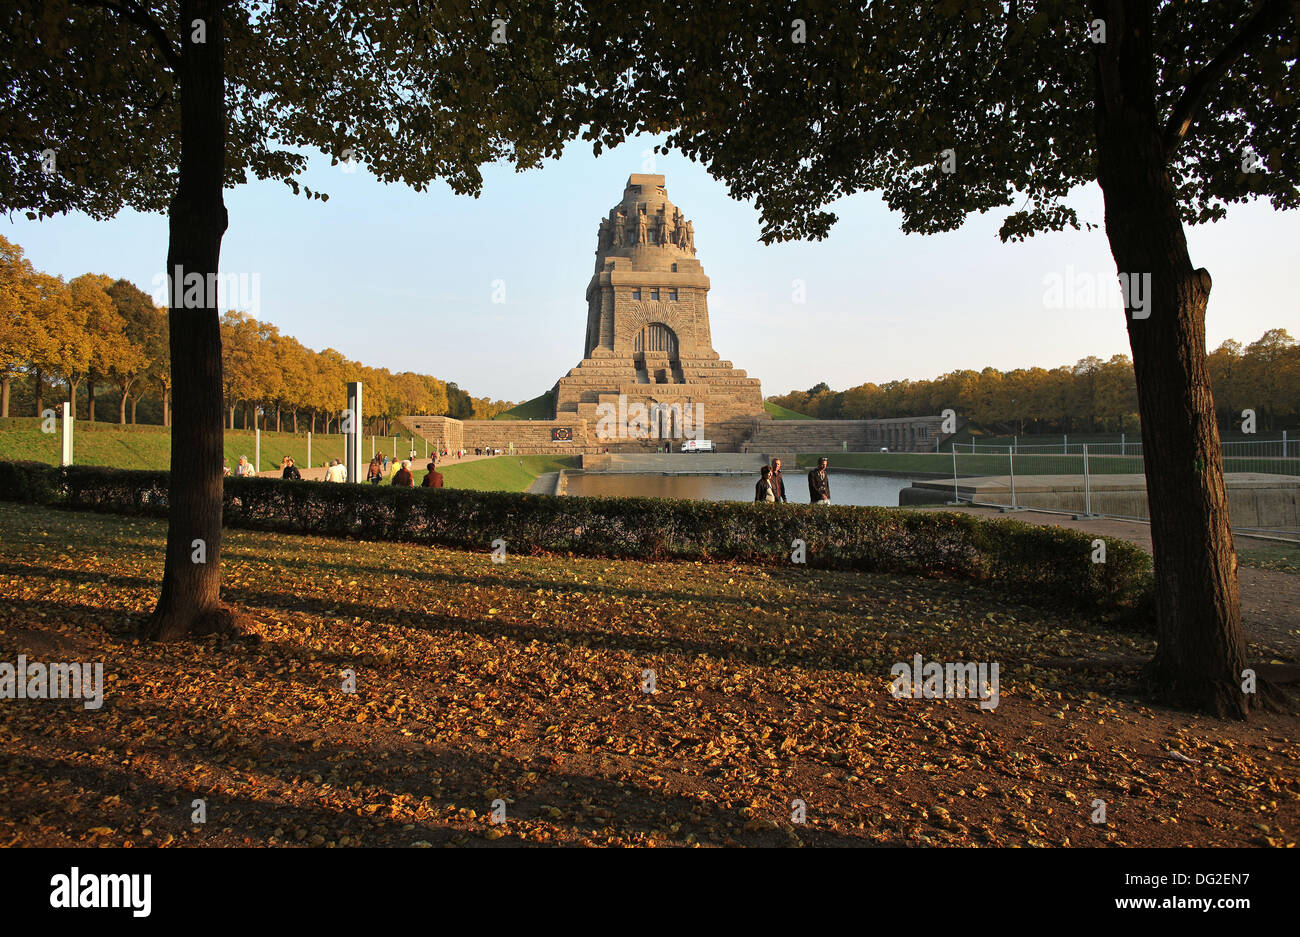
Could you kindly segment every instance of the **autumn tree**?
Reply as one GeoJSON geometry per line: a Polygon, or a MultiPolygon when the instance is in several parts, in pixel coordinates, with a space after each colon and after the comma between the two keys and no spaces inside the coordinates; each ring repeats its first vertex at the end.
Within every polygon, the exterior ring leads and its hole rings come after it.
{"type": "Polygon", "coordinates": [[[21,248],[0,236],[0,417],[9,417],[11,381],[33,367],[48,351],[49,336],[40,317],[41,295],[37,287],[37,275],[21,248]]]}
{"type": "Polygon", "coordinates": [[[1218,432],[1206,369],[1204,321],[1211,284],[1209,272],[1192,264],[1183,225],[1222,218],[1230,203],[1265,196],[1279,209],[1300,204],[1300,163],[1291,158],[1300,137],[1295,3],[1286,0],[1186,3],[1169,0],[1018,0],[952,0],[861,4],[768,2],[700,8],[680,0],[641,5],[602,3],[584,6],[586,38],[603,63],[625,69],[622,79],[588,89],[601,100],[588,135],[603,149],[641,131],[670,131],[668,146],[700,161],[739,198],[755,201],[765,241],[824,237],[836,218],[826,207],[854,191],[878,190],[909,233],[954,230],[972,213],[1007,207],[1000,234],[1005,241],[1083,224],[1067,198],[1079,185],[1098,182],[1105,202],[1104,227],[1119,274],[1135,278],[1144,303],[1131,290],[1125,313],[1136,376],[1152,527],[1159,642],[1147,679],[1161,694],[1211,712],[1242,717],[1263,695],[1242,693],[1245,647],[1218,432]]]}
{"type": "Polygon", "coordinates": [[[280,180],[309,197],[325,198],[298,183],[310,151],[368,166],[380,180],[422,188],[439,178],[459,193],[478,193],[483,163],[508,159],[523,169],[555,154],[580,126],[564,109],[564,90],[591,83],[585,66],[550,39],[563,19],[554,4],[515,3],[504,35],[495,7],[309,0],[288,4],[240,0],[33,0],[0,6],[0,74],[8,102],[0,117],[0,208],[38,218],[74,210],[105,219],[124,207],[168,213],[169,333],[173,405],[168,537],[161,594],[152,619],[151,633],[167,640],[198,630],[233,627],[231,612],[220,603],[222,408],[221,341],[217,300],[206,284],[215,282],[227,216],[222,191],[251,177],[280,180]],[[206,563],[191,561],[196,539],[206,545],[206,563]]]}
{"type": "Polygon", "coordinates": [[[121,337],[125,344],[115,355],[108,367],[109,374],[117,384],[121,395],[119,403],[119,424],[127,423],[127,405],[131,403],[133,424],[135,402],[140,394],[132,391],[145,385],[154,357],[167,354],[162,345],[163,332],[158,311],[150,297],[129,281],[119,278],[110,284],[106,291],[112,301],[122,328],[121,337]]]}

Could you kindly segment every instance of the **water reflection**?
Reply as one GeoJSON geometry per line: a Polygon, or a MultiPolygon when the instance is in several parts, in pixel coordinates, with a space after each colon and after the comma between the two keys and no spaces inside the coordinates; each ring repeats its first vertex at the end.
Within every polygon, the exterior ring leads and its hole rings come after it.
{"type": "MultiPolygon", "coordinates": [[[[681,475],[566,472],[567,494],[571,496],[648,497],[722,501],[752,501],[758,475],[681,475]]],[[[842,472],[830,469],[832,504],[898,507],[900,490],[910,485],[910,480],[851,472],[842,472]]],[[[809,503],[806,470],[785,473],[788,498],[795,503],[809,503]]]]}

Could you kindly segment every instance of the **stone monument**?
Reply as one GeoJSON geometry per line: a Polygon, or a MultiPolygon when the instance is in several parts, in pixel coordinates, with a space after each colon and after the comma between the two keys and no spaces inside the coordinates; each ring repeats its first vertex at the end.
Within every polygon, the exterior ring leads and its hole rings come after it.
{"type": "MultiPolygon", "coordinates": [[[[629,177],[621,200],[599,224],[595,269],[586,291],[588,314],[582,361],[556,384],[556,419],[579,417],[593,427],[609,406],[656,405],[674,420],[680,404],[703,416],[701,438],[714,438],[710,425],[742,420],[766,420],[759,382],[721,358],[712,345],[707,299],[710,282],[695,255],[693,226],[667,198],[664,175],[634,174],[629,177]]],[[[682,438],[677,426],[659,426],[657,435],[682,438]]]]}

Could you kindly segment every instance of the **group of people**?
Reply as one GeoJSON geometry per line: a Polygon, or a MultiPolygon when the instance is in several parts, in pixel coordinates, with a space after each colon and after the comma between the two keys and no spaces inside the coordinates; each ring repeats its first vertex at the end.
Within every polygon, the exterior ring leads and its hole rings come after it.
{"type": "MultiPolygon", "coordinates": [[[[400,487],[414,487],[414,479],[411,469],[413,460],[407,459],[400,462],[397,469],[392,475],[391,484],[400,487]]],[[[387,475],[387,458],[374,457],[370,462],[367,473],[366,481],[376,485],[380,484],[387,475]]],[[[436,469],[436,456],[427,464],[427,472],[420,487],[439,488],[444,487],[443,476],[436,469]]]]}
{"type": "MultiPolygon", "coordinates": [[[[782,462],[778,457],[769,465],[764,465],[759,472],[761,476],[756,485],[755,502],[773,503],[782,502],[788,503],[782,470],[782,462]]],[[[828,458],[820,457],[816,466],[807,476],[811,503],[830,505],[830,491],[828,471],[828,458]]]]}
{"type": "MultiPolygon", "coordinates": [[[[240,477],[250,477],[256,475],[257,473],[254,467],[248,460],[247,456],[241,455],[238,461],[234,474],[240,477]]],[[[224,460],[222,464],[223,473],[223,477],[228,477],[232,475],[232,471],[227,463],[224,460]]]]}

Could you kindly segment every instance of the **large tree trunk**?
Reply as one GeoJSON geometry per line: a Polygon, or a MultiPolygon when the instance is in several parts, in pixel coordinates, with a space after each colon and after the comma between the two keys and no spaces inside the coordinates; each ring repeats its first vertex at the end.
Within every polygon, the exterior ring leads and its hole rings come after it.
{"type": "Polygon", "coordinates": [[[130,401],[130,423],[135,426],[136,423],[136,410],[138,398],[132,397],[130,401]]]}
{"type": "Polygon", "coordinates": [[[298,413],[295,408],[292,412],[292,430],[295,435],[298,433],[298,413]]]}
{"type": "Polygon", "coordinates": [[[6,374],[0,380],[0,418],[7,418],[9,414],[11,383],[11,379],[10,375],[6,374]]]}
{"type": "Polygon", "coordinates": [[[163,425],[169,428],[171,424],[170,403],[170,391],[164,390],[162,396],[163,418],[163,425]]]}
{"type": "Polygon", "coordinates": [[[88,390],[88,400],[87,423],[95,423],[96,387],[96,375],[93,371],[88,374],[87,380],[88,390]]]}
{"type": "Polygon", "coordinates": [[[40,369],[33,369],[33,389],[35,408],[35,415],[39,418],[43,417],[43,375],[40,369]]]}
{"type": "Polygon", "coordinates": [[[70,412],[74,420],[77,418],[77,398],[80,381],[74,381],[68,378],[68,401],[70,404],[70,412]]]}
{"type": "MultiPolygon", "coordinates": [[[[173,282],[169,316],[175,423],[172,431],[169,526],[161,594],[151,622],[151,635],[162,640],[178,639],[190,633],[224,629],[229,623],[219,602],[222,529],[222,465],[223,461],[221,336],[215,298],[204,295],[203,308],[183,308],[184,284],[173,282]],[[205,563],[194,562],[195,541],[203,541],[205,563]]],[[[227,216],[222,196],[225,136],[223,0],[181,0],[177,27],[182,51],[178,80],[181,117],[178,189],[169,209],[168,275],[174,278],[178,270],[215,280],[227,216]],[[207,42],[191,42],[194,20],[205,21],[207,42]]]]}
{"type": "Polygon", "coordinates": [[[1120,275],[1150,275],[1150,291],[1145,319],[1127,315],[1142,427],[1154,560],[1159,644],[1148,671],[1157,689],[1169,699],[1221,716],[1245,717],[1253,700],[1240,689],[1245,658],[1238,589],[1237,562],[1229,520],[1218,429],[1208,375],[1204,319],[1211,283],[1208,271],[1192,267],[1155,109],[1150,3],[1106,0],[1097,4],[1107,22],[1107,42],[1098,45],[1098,179],[1104,195],[1106,231],[1120,275]]]}

